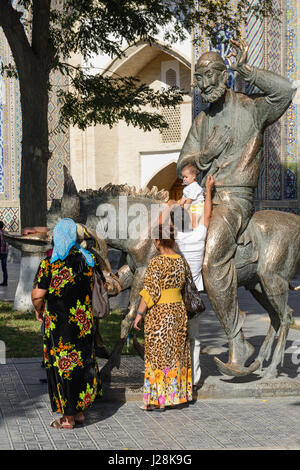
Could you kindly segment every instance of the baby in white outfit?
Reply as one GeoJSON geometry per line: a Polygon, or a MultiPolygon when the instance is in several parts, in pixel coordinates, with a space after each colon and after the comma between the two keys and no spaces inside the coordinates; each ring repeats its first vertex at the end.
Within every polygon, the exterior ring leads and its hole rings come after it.
{"type": "Polygon", "coordinates": [[[200,185],[196,182],[198,172],[197,168],[193,164],[188,164],[182,169],[182,173],[183,183],[185,186],[182,198],[178,201],[181,207],[185,207],[189,212],[191,216],[192,223],[192,227],[195,228],[199,225],[200,219],[203,214],[204,208],[204,197],[203,190],[200,185]]]}

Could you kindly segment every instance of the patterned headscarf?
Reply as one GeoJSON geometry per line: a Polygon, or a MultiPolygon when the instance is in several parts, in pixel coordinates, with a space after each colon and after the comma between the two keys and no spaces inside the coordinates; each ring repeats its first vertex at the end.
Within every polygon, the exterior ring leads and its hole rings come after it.
{"type": "Polygon", "coordinates": [[[50,262],[52,263],[59,259],[64,260],[68,255],[71,248],[74,247],[80,251],[84,257],[88,265],[94,267],[94,260],[90,252],[84,249],[77,241],[77,228],[76,224],[72,219],[68,218],[62,218],[55,226],[53,232],[53,240],[54,246],[50,262]]]}

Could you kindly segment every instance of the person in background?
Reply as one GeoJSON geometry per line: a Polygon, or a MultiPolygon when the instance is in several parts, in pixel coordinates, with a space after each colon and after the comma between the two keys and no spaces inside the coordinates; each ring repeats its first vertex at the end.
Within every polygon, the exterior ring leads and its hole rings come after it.
{"type": "Polygon", "coordinates": [[[51,257],[47,257],[41,260],[33,285],[32,300],[36,313],[37,320],[44,323],[44,362],[47,374],[49,396],[53,412],[62,413],[62,417],[52,422],[50,426],[60,429],[71,429],[77,424],[83,424],[84,420],[83,410],[91,406],[97,395],[101,394],[101,383],[94,350],[94,337],[95,329],[92,311],[93,270],[98,268],[94,256],[77,242],[77,226],[73,220],[66,218],[60,220],[56,225],[53,231],[53,250],[51,257]]]}
{"type": "Polygon", "coordinates": [[[0,285],[1,286],[7,286],[8,284],[7,260],[8,254],[8,243],[5,241],[3,233],[4,225],[3,221],[0,221],[0,253],[1,265],[3,276],[3,281],[0,285]]]}
{"type": "Polygon", "coordinates": [[[144,402],[144,410],[164,411],[166,406],[172,406],[186,403],[192,400],[192,378],[191,361],[188,334],[188,321],[186,309],[182,297],[181,290],[185,283],[186,276],[191,276],[188,265],[182,257],[174,252],[174,230],[170,227],[169,233],[165,233],[162,225],[159,225],[158,238],[153,241],[160,254],[151,259],[144,278],[144,287],[140,293],[141,299],[134,324],[134,328],[138,330],[143,318],[145,322],[144,327],[145,349],[144,402]]]}

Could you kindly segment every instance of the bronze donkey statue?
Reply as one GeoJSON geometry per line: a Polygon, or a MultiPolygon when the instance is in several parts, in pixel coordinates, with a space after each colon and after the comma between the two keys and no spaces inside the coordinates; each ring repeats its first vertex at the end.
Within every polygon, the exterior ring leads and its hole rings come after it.
{"type": "MultiPolygon", "coordinates": [[[[270,327],[257,357],[248,367],[244,367],[238,371],[232,371],[232,375],[247,375],[261,368],[263,364],[270,356],[273,342],[278,332],[278,339],[271,363],[264,373],[265,378],[277,376],[277,367],[283,361],[286,341],[292,317],[293,311],[288,305],[289,282],[294,275],[300,260],[300,217],[294,214],[277,211],[259,211],[254,214],[246,230],[238,242],[235,258],[238,276],[238,285],[247,288],[270,315],[270,327]]],[[[163,210],[168,199],[168,191],[159,191],[155,188],[138,192],[135,188],[127,185],[108,185],[102,189],[82,191],[78,193],[71,177],[65,169],[65,190],[61,203],[55,202],[49,213],[48,224],[50,229],[59,218],[68,216],[83,224],[94,233],[98,232],[99,226],[109,229],[113,222],[117,226],[121,216],[131,218],[133,203],[144,207],[144,219],[140,220],[142,228],[139,238],[131,238],[128,231],[120,237],[118,233],[104,237],[107,245],[121,250],[126,255],[127,263],[119,272],[121,283],[123,274],[126,284],[123,288],[131,286],[131,291],[128,310],[121,323],[120,337],[114,347],[111,355],[102,370],[103,379],[109,380],[112,369],[120,365],[121,351],[134,321],[144,274],[150,259],[157,254],[149,232],[150,228],[149,216],[153,206],[157,205],[163,210]],[[107,211],[108,206],[113,208],[113,215],[117,219],[113,221],[107,211]],[[126,207],[119,208],[121,196],[126,202],[126,207]]],[[[228,369],[222,369],[222,362],[215,357],[216,364],[222,373],[228,374],[228,369]]],[[[106,257],[107,253],[101,255],[106,257]]]]}

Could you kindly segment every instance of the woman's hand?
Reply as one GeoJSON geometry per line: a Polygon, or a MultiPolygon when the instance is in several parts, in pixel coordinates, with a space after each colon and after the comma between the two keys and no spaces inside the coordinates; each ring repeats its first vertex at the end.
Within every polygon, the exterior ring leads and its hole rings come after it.
{"type": "Polygon", "coordinates": [[[36,320],[40,321],[38,322],[43,322],[43,311],[39,312],[40,311],[35,310],[36,320]]]}
{"type": "Polygon", "coordinates": [[[212,175],[208,175],[206,181],[206,190],[208,191],[212,191],[213,188],[215,184],[215,181],[212,175]]]}
{"type": "Polygon", "coordinates": [[[204,222],[203,222],[207,229],[208,229],[210,221],[212,210],[212,190],[214,186],[215,182],[215,181],[212,175],[208,175],[206,181],[206,195],[204,205],[204,222]]]}
{"type": "Polygon", "coordinates": [[[35,311],[36,319],[41,322],[43,321],[43,315],[45,307],[45,298],[47,291],[46,289],[41,289],[37,287],[35,287],[32,291],[31,297],[33,306],[34,306],[35,311]]]}
{"type": "Polygon", "coordinates": [[[141,298],[137,311],[137,314],[133,325],[135,329],[139,331],[140,330],[139,325],[141,325],[141,324],[143,317],[147,310],[147,306],[143,298],[141,298]]]}
{"type": "Polygon", "coordinates": [[[142,325],[141,324],[143,317],[144,316],[138,313],[135,319],[134,324],[135,325],[133,325],[136,330],[140,331],[140,329],[138,325],[142,325]]]}

